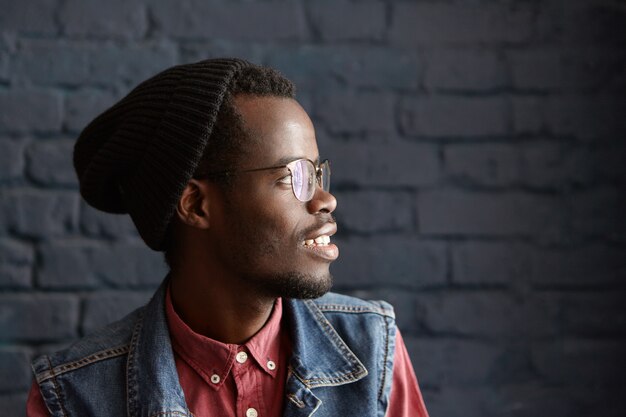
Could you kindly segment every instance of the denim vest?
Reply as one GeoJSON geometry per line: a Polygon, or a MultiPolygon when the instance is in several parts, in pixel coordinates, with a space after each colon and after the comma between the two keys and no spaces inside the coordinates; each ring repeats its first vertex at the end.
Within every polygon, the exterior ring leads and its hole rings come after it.
{"type": "MultiPolygon", "coordinates": [[[[284,320],[288,320],[292,342],[292,353],[285,389],[284,417],[331,417],[360,416],[385,417],[391,388],[396,329],[392,307],[384,302],[369,302],[350,297],[330,293],[316,300],[284,300],[284,320]]],[[[33,363],[33,370],[45,402],[53,417],[70,416],[191,417],[178,377],[165,315],[164,298],[167,280],[159,289],[148,304],[120,320],[77,342],[65,350],[37,358],[33,363]]]]}

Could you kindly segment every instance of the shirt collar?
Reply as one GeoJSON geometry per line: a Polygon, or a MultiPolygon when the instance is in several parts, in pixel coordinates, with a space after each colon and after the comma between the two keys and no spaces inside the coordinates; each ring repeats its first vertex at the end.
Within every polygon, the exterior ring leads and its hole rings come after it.
{"type": "Polygon", "coordinates": [[[223,385],[231,370],[238,352],[245,351],[251,356],[256,366],[272,377],[276,377],[276,370],[274,364],[278,364],[280,356],[287,353],[281,351],[281,338],[287,330],[281,330],[282,308],[282,301],[280,297],[276,299],[271,315],[263,328],[243,345],[223,343],[195,332],[182,320],[175,310],[171,298],[170,289],[168,285],[165,301],[165,309],[167,321],[174,351],[206,381],[208,385],[217,390],[223,385]],[[219,382],[215,383],[210,381],[213,375],[219,376],[219,382]]]}

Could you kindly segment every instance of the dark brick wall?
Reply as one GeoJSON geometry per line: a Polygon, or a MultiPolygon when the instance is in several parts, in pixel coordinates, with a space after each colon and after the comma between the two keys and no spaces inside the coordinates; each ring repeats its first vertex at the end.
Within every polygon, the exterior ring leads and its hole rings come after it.
{"type": "Polygon", "coordinates": [[[143,247],[127,217],[99,214],[80,200],[71,162],[72,145],[82,126],[144,78],[168,66],[212,56],[235,55],[279,68],[298,84],[300,100],[315,121],[322,155],[334,160],[334,190],[339,200],[341,258],[334,266],[337,290],[393,302],[432,416],[624,416],[626,329],[626,224],[623,205],[626,188],[626,7],[623,1],[561,0],[288,1],[0,0],[0,411],[5,416],[20,416],[31,379],[27,363],[35,355],[58,347],[144,303],[166,271],[160,256],[143,247]]]}

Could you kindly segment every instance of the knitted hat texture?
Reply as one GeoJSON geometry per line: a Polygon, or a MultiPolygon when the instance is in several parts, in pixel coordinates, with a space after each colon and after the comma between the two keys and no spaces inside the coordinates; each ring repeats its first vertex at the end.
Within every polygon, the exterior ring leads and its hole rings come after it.
{"type": "Polygon", "coordinates": [[[210,137],[218,113],[231,80],[242,69],[253,64],[237,59],[212,59],[170,68],[141,83],[124,98],[93,120],[81,133],[74,147],[74,164],[79,180],[81,194],[90,205],[102,211],[113,213],[129,213],[143,240],[153,250],[163,250],[165,233],[184,189],[194,173],[210,137]]]}

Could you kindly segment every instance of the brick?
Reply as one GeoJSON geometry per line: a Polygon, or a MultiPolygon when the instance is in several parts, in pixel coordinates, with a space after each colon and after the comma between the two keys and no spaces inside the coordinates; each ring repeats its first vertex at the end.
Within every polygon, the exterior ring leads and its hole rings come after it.
{"type": "Polygon", "coordinates": [[[27,132],[31,131],[42,132],[58,131],[61,127],[63,108],[61,95],[56,92],[41,90],[35,90],[13,89],[15,90],[0,91],[0,106],[3,110],[0,113],[0,131],[23,132],[27,132]]]}
{"type": "Polygon", "coordinates": [[[507,84],[505,67],[503,61],[494,50],[486,49],[479,49],[459,48],[451,49],[437,48],[424,57],[427,61],[424,80],[424,85],[427,90],[486,91],[502,88],[507,84]]]}
{"type": "Polygon", "coordinates": [[[624,24],[626,14],[622,8],[613,4],[604,2],[592,2],[584,0],[573,0],[568,3],[568,8],[557,8],[553,13],[552,19],[558,31],[555,35],[556,40],[567,43],[588,44],[592,45],[600,43],[604,44],[621,45],[626,44],[626,31],[624,24]]]}
{"type": "Polygon", "coordinates": [[[449,145],[444,148],[444,159],[445,173],[451,180],[464,184],[477,184],[491,186],[502,186],[512,184],[521,180],[521,164],[520,151],[515,147],[505,144],[493,144],[471,144],[449,145]]]}
{"type": "Polygon", "coordinates": [[[136,242],[119,242],[106,247],[94,257],[92,266],[95,271],[107,285],[117,288],[147,288],[154,289],[163,279],[167,272],[162,253],[151,251],[142,241],[136,242]]]}
{"type": "Polygon", "coordinates": [[[603,96],[591,97],[559,97],[548,101],[546,108],[546,123],[549,131],[564,135],[573,135],[584,139],[588,138],[592,139],[602,135],[612,137],[626,132],[626,118],[622,117],[623,113],[626,108],[626,99],[622,97],[603,96]]]}
{"type": "Polygon", "coordinates": [[[592,47],[556,47],[515,51],[507,53],[512,71],[513,87],[520,89],[547,91],[566,90],[570,91],[593,90],[600,88],[609,80],[619,75],[619,68],[623,68],[626,63],[626,54],[621,47],[616,49],[592,47]]]}
{"type": "Polygon", "coordinates": [[[445,283],[447,273],[445,244],[438,242],[427,242],[414,239],[396,236],[382,236],[373,238],[361,238],[341,239],[337,240],[341,256],[331,266],[337,285],[349,288],[361,288],[365,286],[371,286],[388,287],[397,286],[416,289],[445,283]]]}
{"type": "Polygon", "coordinates": [[[17,392],[19,393],[0,394],[0,409],[4,410],[2,415],[5,417],[22,417],[26,414],[26,409],[25,405],[27,400],[27,392],[17,392]]]}
{"type": "MultiPolygon", "coordinates": [[[[603,159],[608,159],[607,155],[576,144],[542,141],[514,145],[493,143],[471,144],[453,144],[446,146],[444,150],[445,172],[449,179],[459,184],[503,187],[510,185],[526,185],[534,187],[561,187],[565,185],[590,184],[598,175],[593,171],[598,171],[605,165],[603,159]]],[[[613,173],[608,173],[609,178],[620,178],[616,171],[616,165],[613,165],[613,173]]],[[[610,166],[603,170],[611,170],[610,166]]]]}
{"type": "MultiPolygon", "coordinates": [[[[598,154],[582,146],[561,143],[537,142],[521,146],[520,175],[521,182],[528,185],[540,187],[587,184],[595,179],[594,172],[598,154]]],[[[600,166],[605,164],[598,161],[600,166]]]]}
{"type": "Polygon", "coordinates": [[[524,335],[527,341],[536,340],[546,340],[563,337],[563,309],[558,297],[554,296],[559,294],[545,291],[531,291],[529,285],[523,290],[517,292],[523,294],[524,304],[525,309],[524,316],[524,335]]]}
{"type": "Polygon", "coordinates": [[[444,335],[483,336],[495,336],[512,338],[519,337],[520,330],[526,328],[524,321],[524,304],[506,292],[497,290],[483,290],[478,292],[470,291],[451,291],[441,294],[425,294],[420,299],[420,303],[423,313],[423,319],[427,328],[436,334],[444,335]]]}
{"type": "Polygon", "coordinates": [[[120,44],[110,41],[97,42],[89,41],[37,40],[23,40],[20,45],[20,49],[14,60],[13,71],[21,81],[26,80],[38,84],[80,86],[90,85],[103,86],[116,86],[120,84],[134,85],[162,70],[175,64],[177,60],[177,53],[175,45],[167,41],[150,41],[139,43],[120,44]]]}
{"type": "Polygon", "coordinates": [[[78,301],[74,296],[53,294],[46,295],[40,294],[0,294],[0,339],[4,341],[49,341],[76,337],[78,320],[78,301]]]}
{"type": "Polygon", "coordinates": [[[23,176],[24,164],[24,149],[25,145],[24,141],[11,140],[7,139],[0,139],[0,181],[4,181],[18,179],[23,176]]]}
{"type": "Polygon", "coordinates": [[[534,96],[525,96],[517,95],[512,100],[511,106],[513,115],[513,130],[517,133],[542,133],[546,131],[542,107],[544,104],[545,98],[534,96]]]}
{"type": "Polygon", "coordinates": [[[17,288],[26,288],[30,287],[32,278],[32,265],[34,261],[34,251],[32,246],[8,239],[0,239],[0,287],[17,288]]]}
{"type": "MultiPolygon", "coordinates": [[[[262,63],[265,52],[265,45],[254,43],[247,41],[238,41],[227,39],[208,39],[210,40],[188,41],[180,42],[180,62],[195,62],[214,57],[238,57],[254,63],[262,63]]],[[[272,45],[271,50],[277,46],[272,45]]]]}
{"type": "Polygon", "coordinates": [[[45,239],[73,232],[77,229],[78,211],[78,197],[76,193],[63,191],[45,191],[25,189],[18,189],[4,192],[0,201],[0,207],[4,215],[0,222],[0,231],[4,228],[10,230],[18,235],[38,239],[45,239]]]}
{"type": "Polygon", "coordinates": [[[503,242],[491,242],[468,241],[452,244],[452,279],[454,283],[463,284],[488,284],[511,285],[522,282],[528,282],[531,271],[531,257],[532,253],[529,247],[523,244],[503,242]]]}
{"type": "Polygon", "coordinates": [[[324,126],[332,133],[349,133],[354,134],[367,132],[372,133],[394,132],[394,120],[393,97],[387,94],[370,92],[355,93],[351,92],[339,92],[332,94],[321,94],[314,97],[314,107],[313,118],[324,126]]]}
{"type": "Polygon", "coordinates": [[[94,268],[93,262],[101,250],[102,244],[94,242],[77,241],[53,241],[40,247],[39,256],[41,260],[37,272],[37,283],[39,287],[49,289],[62,289],[97,288],[100,284],[98,275],[94,268]]]}
{"type": "Polygon", "coordinates": [[[99,328],[120,319],[135,309],[147,303],[153,293],[135,292],[99,292],[99,293],[87,296],[84,301],[84,314],[81,323],[81,333],[86,334],[90,333],[99,328]]]}
{"type": "Polygon", "coordinates": [[[478,417],[486,415],[501,415],[521,417],[529,417],[543,415],[548,415],[554,417],[567,417],[590,414],[596,414],[604,416],[619,417],[623,412],[620,395],[623,390],[623,386],[601,386],[585,385],[583,380],[579,386],[556,386],[540,381],[490,386],[482,386],[470,385],[455,387],[442,387],[435,390],[428,390],[423,393],[428,410],[430,415],[439,415],[451,417],[478,417]]]}
{"type": "Polygon", "coordinates": [[[183,39],[222,39],[256,41],[293,40],[303,39],[306,35],[304,16],[300,3],[271,1],[265,2],[224,2],[218,3],[199,0],[190,0],[185,2],[173,3],[161,3],[150,5],[150,11],[155,27],[155,33],[183,39]]]}
{"type": "Polygon", "coordinates": [[[573,216],[573,229],[574,233],[585,236],[603,237],[617,240],[626,241],[626,220],[623,216],[623,209],[626,203],[626,197],[624,194],[624,187],[615,188],[601,187],[572,194],[570,198],[573,216]]]}
{"type": "Polygon", "coordinates": [[[332,165],[332,187],[336,184],[361,186],[366,187],[376,186],[393,187],[415,187],[435,184],[440,178],[440,166],[437,146],[404,142],[372,144],[341,142],[334,142],[329,147],[330,151],[329,155],[332,165]]]}
{"type": "Polygon", "coordinates": [[[577,292],[573,293],[552,291],[539,293],[536,297],[544,305],[553,305],[560,325],[562,334],[572,337],[605,338],[617,338],[623,336],[626,332],[626,312],[623,307],[624,291],[616,291],[577,292]]]}
{"type": "Polygon", "coordinates": [[[623,278],[626,271],[626,260],[623,255],[625,248],[617,246],[610,246],[603,244],[597,243],[579,247],[537,250],[532,253],[532,281],[538,286],[565,286],[588,287],[612,285],[618,285],[623,282],[623,278]]]}
{"type": "Polygon", "coordinates": [[[0,392],[7,392],[23,390],[28,390],[30,386],[32,378],[30,368],[30,360],[28,351],[17,348],[3,347],[0,351],[0,392]]]}
{"type": "Polygon", "coordinates": [[[587,163],[591,168],[592,174],[590,175],[591,179],[599,182],[614,183],[618,182],[623,184],[626,180],[626,171],[623,167],[623,161],[626,160],[626,147],[618,143],[609,143],[608,145],[590,149],[587,153],[588,158],[587,163]]]}
{"type": "MultiPolygon", "coordinates": [[[[346,49],[337,46],[319,45],[300,45],[272,48],[267,55],[267,65],[277,69],[295,83],[299,91],[305,90],[314,90],[321,85],[328,87],[340,85],[341,81],[351,76],[350,71],[352,67],[347,63],[351,61],[357,62],[358,58],[345,56],[346,49]]],[[[355,47],[356,51],[362,50],[355,47]]],[[[362,69],[355,65],[358,70],[362,69]]]]}
{"type": "Polygon", "coordinates": [[[71,0],[62,4],[60,8],[60,21],[66,35],[73,36],[89,36],[113,39],[117,38],[126,40],[142,38],[146,33],[148,28],[147,15],[144,6],[138,1],[125,1],[117,0],[107,3],[107,7],[103,7],[97,0],[71,0]]]}
{"type": "Polygon", "coordinates": [[[415,51],[386,47],[381,47],[369,45],[365,47],[356,45],[348,48],[335,45],[305,45],[296,47],[274,48],[269,52],[267,60],[269,65],[282,71],[287,77],[295,82],[299,89],[315,89],[321,85],[327,86],[335,84],[346,84],[358,87],[372,87],[407,90],[416,90],[423,73],[423,62],[415,51]],[[393,61],[393,65],[388,64],[393,61]]]}
{"type": "Polygon", "coordinates": [[[423,334],[424,330],[422,321],[423,317],[419,305],[419,301],[421,294],[418,292],[395,289],[384,288],[378,289],[363,289],[356,288],[354,289],[340,292],[348,295],[368,300],[383,300],[391,304],[394,309],[396,324],[401,331],[404,338],[418,336],[423,334]]]}
{"type": "Polygon", "coordinates": [[[118,98],[117,95],[109,91],[90,89],[85,89],[66,94],[66,101],[65,105],[66,109],[64,124],[68,130],[77,132],[82,130],[90,122],[97,116],[115,103],[118,98]]]}
{"type": "Polygon", "coordinates": [[[499,359],[503,354],[502,349],[492,343],[445,339],[432,339],[404,337],[408,352],[412,358],[413,366],[421,386],[443,386],[447,387],[484,384],[489,382],[490,374],[500,366],[499,359]]]}
{"type": "Polygon", "coordinates": [[[11,75],[9,69],[9,61],[10,59],[8,54],[0,49],[0,81],[7,82],[9,79],[11,75]]]}
{"type": "Polygon", "coordinates": [[[79,240],[55,241],[41,249],[42,267],[38,275],[40,286],[48,288],[92,288],[104,285],[108,286],[126,288],[141,287],[155,287],[164,278],[166,271],[162,258],[162,254],[150,251],[142,242],[117,242],[113,243],[89,242],[79,240]]]}
{"type": "Polygon", "coordinates": [[[424,191],[418,194],[418,229],[420,233],[442,235],[501,236],[517,235],[550,238],[560,237],[565,227],[563,216],[564,207],[560,199],[547,195],[535,195],[517,192],[491,193],[441,189],[430,191],[424,191]]]}
{"type": "Polygon", "coordinates": [[[448,4],[425,2],[416,3],[402,2],[393,5],[389,35],[390,40],[394,43],[406,45],[432,45],[455,44],[490,43],[518,43],[528,41],[533,36],[533,13],[531,7],[520,5],[513,8],[504,4],[448,4]]]}
{"type": "Polygon", "coordinates": [[[505,404],[515,404],[515,416],[528,416],[547,415],[559,417],[597,413],[604,416],[618,417],[622,411],[622,406],[618,393],[623,391],[623,387],[617,386],[612,387],[585,385],[585,381],[581,381],[580,386],[556,386],[541,382],[536,382],[503,386],[497,392],[505,404]]]}
{"type": "Polygon", "coordinates": [[[404,100],[401,105],[400,116],[402,131],[406,134],[412,136],[451,137],[482,136],[490,136],[507,134],[509,119],[506,102],[503,98],[495,97],[486,98],[482,97],[449,97],[435,96],[433,97],[415,97],[404,100]]]}
{"type": "Polygon", "coordinates": [[[33,0],[26,2],[3,1],[1,7],[3,12],[0,15],[0,26],[3,32],[15,32],[25,34],[48,35],[57,33],[54,16],[56,7],[56,1],[52,0],[33,0]]]}
{"type": "Polygon", "coordinates": [[[623,354],[626,344],[620,340],[565,339],[548,342],[537,342],[532,344],[532,353],[533,365],[539,374],[550,383],[576,385],[578,381],[585,381],[586,384],[600,386],[626,386],[626,374],[615,370],[624,369],[625,364],[623,354]]]}
{"type": "MultiPolygon", "coordinates": [[[[488,415],[497,415],[502,414],[503,410],[507,410],[511,401],[505,401],[497,396],[494,388],[489,386],[478,386],[474,384],[470,384],[460,387],[442,387],[432,391],[424,393],[424,398],[429,414],[435,416],[437,415],[449,417],[478,417],[488,415]]],[[[514,400],[513,403],[518,404],[514,400]]]]}
{"type": "Polygon", "coordinates": [[[335,213],[339,223],[347,232],[369,233],[410,231],[414,229],[413,211],[413,200],[411,193],[400,192],[358,191],[354,192],[346,191],[342,191],[334,193],[341,205],[335,213]]]}
{"type": "Polygon", "coordinates": [[[108,213],[95,209],[88,205],[84,201],[81,203],[80,226],[83,233],[88,236],[93,237],[113,238],[134,237],[138,236],[136,229],[129,215],[124,215],[108,213]]]}
{"type": "Polygon", "coordinates": [[[350,40],[381,40],[385,32],[386,26],[386,19],[385,4],[370,1],[357,3],[342,1],[326,1],[312,2],[307,9],[313,29],[322,40],[332,42],[350,40]]]}
{"type": "Polygon", "coordinates": [[[560,135],[569,135],[583,139],[596,139],[600,137],[613,137],[626,132],[626,119],[622,117],[623,111],[626,107],[626,99],[618,96],[604,95],[584,96],[571,94],[569,95],[562,95],[541,99],[534,97],[518,97],[513,99],[514,129],[516,133],[532,133],[545,132],[560,135]]]}
{"type": "Polygon", "coordinates": [[[29,145],[26,152],[27,170],[29,177],[39,184],[50,186],[78,186],[78,181],[73,166],[72,157],[75,140],[36,141],[29,145]]]}

